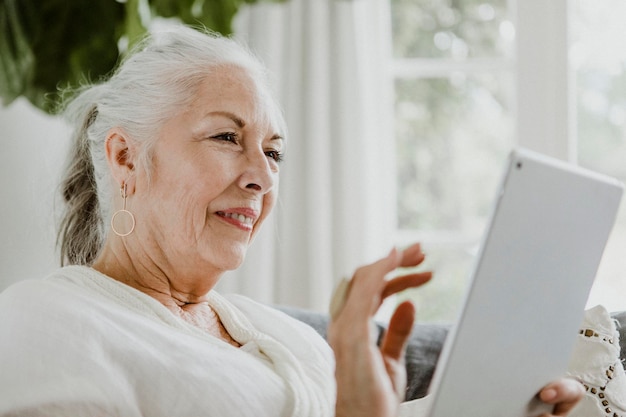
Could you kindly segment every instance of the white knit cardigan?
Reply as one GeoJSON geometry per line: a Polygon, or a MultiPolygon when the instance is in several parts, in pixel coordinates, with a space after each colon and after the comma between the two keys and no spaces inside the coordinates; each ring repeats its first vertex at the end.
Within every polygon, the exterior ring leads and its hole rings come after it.
{"type": "Polygon", "coordinates": [[[335,391],[333,354],[325,341],[310,327],[276,310],[240,296],[224,297],[213,291],[209,294],[209,303],[219,316],[227,330],[243,347],[236,348],[181,320],[153,298],[87,267],[71,266],[59,270],[45,279],[19,282],[0,294],[0,416],[178,416],[198,417],[203,416],[292,416],[297,417],[332,416],[334,412],[335,391]]]}

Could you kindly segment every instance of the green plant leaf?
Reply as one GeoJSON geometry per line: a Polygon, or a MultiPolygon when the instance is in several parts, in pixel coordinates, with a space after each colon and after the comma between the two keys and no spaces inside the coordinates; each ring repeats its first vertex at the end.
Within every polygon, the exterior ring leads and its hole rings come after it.
{"type": "Polygon", "coordinates": [[[32,72],[34,55],[25,38],[24,31],[19,21],[15,3],[2,1],[1,6],[2,14],[0,14],[0,31],[4,36],[0,36],[0,94],[3,99],[3,105],[8,105],[25,91],[28,85],[32,80],[32,72]]]}
{"type": "MultiPolygon", "coordinates": [[[[125,9],[126,17],[125,15],[124,33],[120,34],[120,37],[124,37],[128,41],[128,50],[139,41],[146,34],[147,30],[143,24],[139,10],[140,4],[140,0],[127,0],[125,9]]],[[[126,51],[121,51],[119,52],[123,53],[126,51]]]]}
{"type": "Polygon", "coordinates": [[[50,113],[55,107],[58,87],[76,86],[86,78],[96,79],[111,71],[118,59],[117,37],[118,29],[124,22],[124,5],[110,0],[92,0],[88,2],[81,0],[3,0],[0,6],[0,28],[6,41],[0,50],[2,57],[2,67],[10,70],[7,74],[10,79],[2,80],[1,92],[5,102],[9,102],[17,96],[22,95],[29,99],[34,105],[50,113]]]}
{"type": "Polygon", "coordinates": [[[183,23],[194,26],[201,25],[226,35],[232,34],[232,28],[231,23],[238,9],[239,5],[244,0],[149,0],[154,14],[163,17],[178,17],[183,23]]]}
{"type": "Polygon", "coordinates": [[[181,22],[194,26],[202,25],[225,35],[232,34],[232,21],[241,5],[255,3],[260,0],[24,0],[0,0],[0,94],[3,104],[7,105],[20,96],[24,96],[36,106],[48,112],[55,111],[60,89],[79,86],[83,81],[96,81],[111,72],[119,59],[121,39],[125,39],[130,46],[144,35],[146,29],[139,11],[142,1],[149,6],[152,15],[168,18],[178,18],[181,22]]]}

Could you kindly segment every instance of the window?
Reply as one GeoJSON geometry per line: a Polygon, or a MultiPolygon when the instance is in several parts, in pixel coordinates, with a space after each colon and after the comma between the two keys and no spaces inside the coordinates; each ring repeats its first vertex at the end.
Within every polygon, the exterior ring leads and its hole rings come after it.
{"type": "MultiPolygon", "coordinates": [[[[626,71],[626,49],[624,45],[626,41],[626,3],[621,0],[606,0],[599,2],[588,0],[579,0],[572,3],[570,63],[576,76],[575,102],[576,106],[577,157],[580,165],[616,177],[626,183],[626,71]]],[[[602,303],[611,311],[626,310],[626,233],[626,199],[623,199],[616,225],[609,242],[589,301],[591,305],[602,303]]]]}
{"type": "MultiPolygon", "coordinates": [[[[550,2],[526,0],[517,3],[509,0],[391,0],[393,43],[392,75],[395,88],[395,110],[398,195],[397,240],[399,245],[421,240],[428,255],[427,268],[435,270],[437,278],[427,286],[403,295],[415,299],[420,321],[448,321],[455,318],[478,245],[483,232],[508,151],[517,144],[560,157],[575,160],[593,169],[626,179],[626,144],[623,126],[626,116],[626,78],[622,75],[626,54],[623,47],[600,47],[594,44],[606,39],[624,40],[626,36],[611,32],[621,29],[616,11],[620,11],[622,22],[626,16],[626,7],[617,0],[604,2],[559,0],[550,2]],[[594,25],[606,23],[607,19],[614,20],[615,26],[602,35],[594,25]],[[571,53],[572,66],[568,68],[568,24],[572,32],[571,53]],[[575,101],[571,80],[566,75],[575,72],[578,87],[575,101]],[[589,55],[606,50],[603,62],[589,55]],[[577,101],[577,124],[569,111],[577,101]],[[545,99],[545,88],[550,88],[551,101],[545,99]]],[[[613,251],[626,250],[626,214],[614,233],[591,298],[610,306],[607,289],[615,290],[626,262],[614,262],[622,257],[610,256],[613,251]]]]}

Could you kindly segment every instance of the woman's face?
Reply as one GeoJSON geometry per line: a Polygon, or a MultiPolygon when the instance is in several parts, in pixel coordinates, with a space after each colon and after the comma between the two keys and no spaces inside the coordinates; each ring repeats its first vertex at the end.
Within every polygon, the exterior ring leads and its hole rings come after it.
{"type": "Polygon", "coordinates": [[[248,246],[274,205],[278,190],[278,177],[283,141],[269,113],[269,105],[245,71],[232,65],[216,70],[202,82],[192,105],[164,124],[154,148],[150,178],[145,175],[137,178],[132,208],[137,220],[136,234],[150,245],[148,252],[157,258],[155,264],[163,263],[165,268],[175,267],[176,272],[223,271],[237,268],[242,262],[248,246]]]}

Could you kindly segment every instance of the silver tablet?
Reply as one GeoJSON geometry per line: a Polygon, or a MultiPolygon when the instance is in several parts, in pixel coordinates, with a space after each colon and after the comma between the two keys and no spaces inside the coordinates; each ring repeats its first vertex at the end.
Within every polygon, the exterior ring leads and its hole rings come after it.
{"type": "Polygon", "coordinates": [[[535,153],[520,149],[512,152],[474,268],[463,307],[457,322],[446,340],[430,390],[433,397],[429,417],[519,417],[537,415],[544,411],[535,396],[545,384],[565,374],[579,325],[582,319],[587,298],[617,212],[623,188],[617,180],[535,153]]]}

